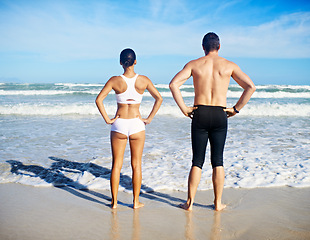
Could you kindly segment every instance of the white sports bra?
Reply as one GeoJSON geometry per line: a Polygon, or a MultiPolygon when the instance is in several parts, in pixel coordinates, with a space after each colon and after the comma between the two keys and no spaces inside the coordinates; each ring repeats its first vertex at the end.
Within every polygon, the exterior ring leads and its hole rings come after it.
{"type": "Polygon", "coordinates": [[[137,74],[132,78],[128,78],[123,75],[119,75],[123,78],[127,85],[127,88],[125,92],[118,94],[116,94],[116,97],[117,103],[126,104],[140,104],[142,100],[143,94],[138,93],[135,88],[135,83],[138,76],[138,74],[137,74]]]}

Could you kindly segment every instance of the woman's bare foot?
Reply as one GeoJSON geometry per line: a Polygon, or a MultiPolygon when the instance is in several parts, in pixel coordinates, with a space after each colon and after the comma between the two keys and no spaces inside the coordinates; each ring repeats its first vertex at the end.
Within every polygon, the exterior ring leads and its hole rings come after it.
{"type": "Polygon", "coordinates": [[[112,209],[116,209],[117,207],[117,201],[114,202],[112,199],[111,203],[111,207],[112,209]]]}
{"type": "Polygon", "coordinates": [[[188,211],[192,211],[192,205],[191,205],[186,202],[177,206],[179,206],[179,207],[183,209],[188,211]]]}
{"type": "Polygon", "coordinates": [[[144,204],[139,202],[138,203],[134,203],[133,205],[133,209],[137,209],[145,206],[144,205],[144,204]]]}

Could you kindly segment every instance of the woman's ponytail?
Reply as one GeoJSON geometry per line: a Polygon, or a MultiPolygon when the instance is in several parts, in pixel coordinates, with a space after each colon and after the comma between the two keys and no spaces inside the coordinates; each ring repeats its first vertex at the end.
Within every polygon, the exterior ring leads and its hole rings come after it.
{"type": "Polygon", "coordinates": [[[121,52],[120,57],[120,63],[126,68],[127,68],[133,65],[136,59],[136,57],[135,53],[132,49],[126,48],[128,49],[125,49],[121,52]]]}

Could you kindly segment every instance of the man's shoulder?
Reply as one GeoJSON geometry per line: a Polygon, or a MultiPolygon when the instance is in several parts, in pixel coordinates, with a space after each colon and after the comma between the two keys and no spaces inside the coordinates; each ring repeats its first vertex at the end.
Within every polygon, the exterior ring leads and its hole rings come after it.
{"type": "Polygon", "coordinates": [[[224,64],[228,64],[235,65],[235,63],[225,58],[218,56],[216,58],[212,57],[204,56],[190,61],[185,65],[192,66],[204,64],[208,64],[210,62],[216,62],[216,61],[220,62],[224,64]]]}
{"type": "Polygon", "coordinates": [[[237,64],[230,60],[229,60],[226,58],[220,57],[228,63],[235,65],[237,65],[237,64]]]}
{"type": "Polygon", "coordinates": [[[222,57],[219,57],[218,60],[219,61],[221,65],[226,65],[224,66],[229,67],[233,68],[237,67],[237,64],[235,63],[234,62],[222,57]]]}
{"type": "Polygon", "coordinates": [[[237,67],[238,67],[238,65],[231,61],[225,58],[218,56],[216,58],[212,57],[205,56],[189,61],[185,66],[185,68],[190,69],[196,69],[197,67],[199,68],[203,66],[208,65],[212,62],[212,65],[217,62],[220,65],[226,68],[230,68],[233,69],[237,67]]]}
{"type": "Polygon", "coordinates": [[[204,61],[203,58],[205,57],[199,57],[201,58],[194,59],[188,62],[185,66],[192,67],[198,64],[203,61],[204,61]]]}

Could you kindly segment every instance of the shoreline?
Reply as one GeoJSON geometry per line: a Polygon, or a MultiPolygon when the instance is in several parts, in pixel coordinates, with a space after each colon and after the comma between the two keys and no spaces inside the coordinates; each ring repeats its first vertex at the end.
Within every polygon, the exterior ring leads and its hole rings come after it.
{"type": "Polygon", "coordinates": [[[0,239],[120,239],[310,239],[310,188],[302,188],[280,187],[246,189],[224,188],[223,203],[228,205],[224,211],[218,212],[213,211],[213,190],[197,191],[193,212],[187,212],[177,206],[186,200],[187,192],[162,191],[140,194],[140,201],[146,205],[138,210],[132,210],[132,193],[119,192],[119,201],[117,210],[110,209],[110,192],[90,190],[84,191],[69,187],[35,187],[12,183],[0,184],[0,239]]]}

